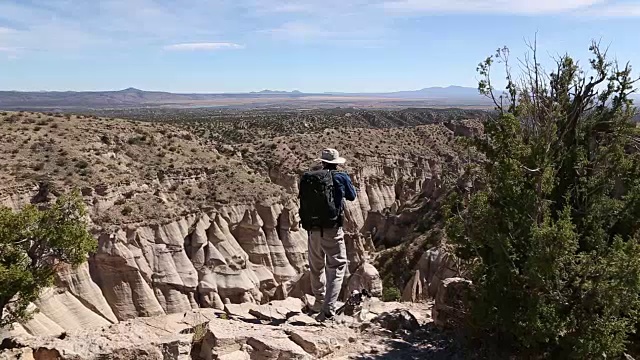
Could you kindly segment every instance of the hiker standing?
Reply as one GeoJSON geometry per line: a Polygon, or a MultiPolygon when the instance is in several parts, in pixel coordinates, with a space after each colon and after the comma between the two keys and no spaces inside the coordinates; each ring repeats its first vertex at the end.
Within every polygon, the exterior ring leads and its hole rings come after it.
{"type": "Polygon", "coordinates": [[[311,281],[311,286],[316,299],[312,311],[319,314],[317,319],[321,321],[334,316],[335,312],[335,305],[342,287],[343,279],[346,271],[347,261],[343,227],[344,215],[344,200],[353,201],[356,197],[356,191],[348,174],[337,170],[338,164],[344,164],[346,160],[339,156],[338,150],[327,148],[321,151],[321,158],[316,160],[322,162],[323,169],[305,172],[300,181],[300,189],[299,193],[301,225],[308,233],[308,247],[311,281]]]}

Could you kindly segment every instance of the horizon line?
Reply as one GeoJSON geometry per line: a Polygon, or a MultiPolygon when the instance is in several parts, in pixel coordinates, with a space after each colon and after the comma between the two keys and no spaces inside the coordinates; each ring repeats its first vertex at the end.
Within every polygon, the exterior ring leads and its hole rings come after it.
{"type": "Polygon", "coordinates": [[[455,85],[448,85],[446,86],[429,86],[417,89],[406,90],[376,91],[358,91],[354,92],[346,91],[325,91],[307,92],[296,89],[290,90],[279,90],[265,89],[248,91],[226,92],[215,91],[195,92],[170,91],[164,90],[145,90],[134,87],[130,87],[118,89],[100,90],[18,90],[12,89],[6,90],[0,89],[0,92],[38,93],[88,93],[111,92],[123,92],[128,90],[132,91],[153,92],[167,93],[181,95],[189,95],[193,94],[204,95],[225,95],[248,94],[267,94],[271,93],[294,94],[385,94],[403,92],[413,92],[428,89],[447,89],[451,88],[470,89],[478,90],[476,87],[455,85]]]}

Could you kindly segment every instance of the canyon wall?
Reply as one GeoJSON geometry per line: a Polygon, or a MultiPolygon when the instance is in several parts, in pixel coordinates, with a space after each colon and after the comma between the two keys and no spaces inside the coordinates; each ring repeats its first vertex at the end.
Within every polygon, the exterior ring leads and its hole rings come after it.
{"type": "MultiPolygon", "coordinates": [[[[97,231],[98,249],[85,264],[75,269],[64,269],[57,275],[56,286],[45,291],[32,307],[38,310],[32,319],[14,327],[13,333],[58,334],[66,330],[103,325],[133,318],[183,312],[200,307],[223,308],[225,303],[263,302],[284,297],[304,281],[307,268],[307,233],[299,226],[297,194],[297,174],[273,170],[269,175],[270,181],[284,188],[286,195],[244,204],[217,205],[165,220],[151,219],[147,222],[112,225],[97,231]]],[[[440,161],[416,156],[372,157],[358,159],[360,166],[349,170],[358,192],[356,201],[347,203],[345,214],[346,222],[345,229],[349,261],[349,274],[369,271],[366,249],[372,250],[371,241],[398,242],[403,230],[386,224],[385,214],[395,214],[414,197],[429,191],[441,170],[440,161]]],[[[172,184],[130,184],[125,187],[109,189],[98,188],[82,189],[92,214],[103,213],[123,194],[135,191],[139,197],[172,184]]],[[[38,192],[36,187],[1,198],[3,204],[16,207],[32,198],[38,192]]],[[[344,283],[351,289],[362,281],[358,280],[344,283]]],[[[382,291],[377,282],[374,291],[382,291]]]]}

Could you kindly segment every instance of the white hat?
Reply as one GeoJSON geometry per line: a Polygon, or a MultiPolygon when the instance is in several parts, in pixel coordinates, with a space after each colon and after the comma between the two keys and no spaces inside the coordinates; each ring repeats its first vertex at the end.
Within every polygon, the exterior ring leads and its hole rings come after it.
{"type": "Polygon", "coordinates": [[[318,160],[317,158],[316,161],[320,161],[331,164],[344,164],[346,161],[346,159],[339,156],[339,152],[335,149],[330,148],[326,148],[321,151],[321,156],[318,160]]]}

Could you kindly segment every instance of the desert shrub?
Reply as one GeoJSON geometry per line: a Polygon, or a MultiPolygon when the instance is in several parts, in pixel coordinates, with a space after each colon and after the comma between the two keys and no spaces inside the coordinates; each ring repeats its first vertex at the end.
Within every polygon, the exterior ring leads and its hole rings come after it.
{"type": "Polygon", "coordinates": [[[45,165],[45,163],[43,162],[38,162],[32,166],[32,169],[35,171],[40,171],[44,169],[45,165]]]}
{"type": "Polygon", "coordinates": [[[89,165],[87,161],[83,160],[78,160],[75,164],[74,166],[79,169],[86,169],[89,165]]]}
{"type": "Polygon", "coordinates": [[[401,297],[401,293],[399,289],[397,287],[393,286],[388,286],[390,287],[384,287],[383,290],[382,296],[382,300],[386,302],[393,301],[399,301],[401,297]]]}
{"type": "Polygon", "coordinates": [[[123,207],[121,211],[121,213],[123,216],[127,216],[131,214],[133,211],[132,207],[127,205],[128,206],[123,207]]]}
{"type": "Polygon", "coordinates": [[[450,197],[447,234],[457,246],[457,255],[468,262],[474,287],[470,303],[470,334],[488,344],[525,358],[617,358],[625,351],[630,334],[636,329],[640,307],[640,248],[638,241],[640,226],[640,155],[636,144],[640,139],[640,135],[631,120],[635,110],[629,97],[632,90],[631,67],[608,61],[597,44],[592,44],[591,70],[582,70],[568,54],[557,60],[557,70],[546,75],[537,63],[535,52],[524,60],[525,72],[521,79],[512,78],[506,47],[479,65],[480,91],[495,100],[498,115],[485,123],[485,136],[470,141],[470,150],[480,152],[482,161],[469,165],[466,174],[476,185],[481,178],[481,185],[470,192],[459,191],[450,197]],[[495,96],[489,75],[491,68],[497,61],[507,68],[507,94],[495,96]]]}
{"type": "Polygon", "coordinates": [[[95,250],[97,243],[88,231],[84,217],[86,213],[81,196],[77,192],[70,195],[59,197],[54,204],[42,211],[33,205],[28,205],[16,213],[7,207],[0,207],[0,288],[0,327],[12,322],[27,319],[31,314],[28,310],[29,304],[37,299],[42,289],[53,284],[54,273],[61,262],[75,266],[86,261],[87,254],[95,250]]]}
{"type": "Polygon", "coordinates": [[[146,140],[146,136],[144,135],[137,135],[130,137],[127,141],[127,143],[130,145],[138,145],[143,144],[146,140]]]}

